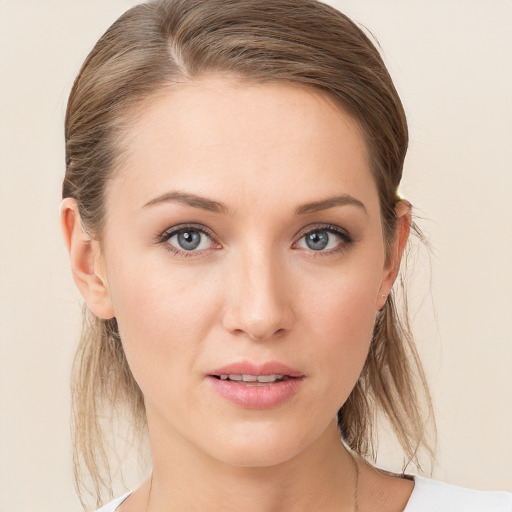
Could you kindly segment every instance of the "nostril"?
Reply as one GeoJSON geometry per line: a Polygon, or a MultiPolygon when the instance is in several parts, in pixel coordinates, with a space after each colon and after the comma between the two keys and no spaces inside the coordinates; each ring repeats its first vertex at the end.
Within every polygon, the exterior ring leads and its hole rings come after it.
{"type": "Polygon", "coordinates": [[[251,339],[258,341],[262,341],[268,339],[284,334],[287,330],[283,328],[280,328],[275,331],[269,333],[255,334],[251,332],[247,332],[247,333],[251,339]]]}

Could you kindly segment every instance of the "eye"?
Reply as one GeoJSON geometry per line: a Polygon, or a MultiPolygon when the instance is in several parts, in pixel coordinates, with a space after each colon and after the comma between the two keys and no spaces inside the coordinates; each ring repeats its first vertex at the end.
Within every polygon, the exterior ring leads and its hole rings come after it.
{"type": "Polygon", "coordinates": [[[175,229],[162,235],[162,241],[171,246],[179,251],[191,252],[195,252],[211,248],[213,244],[212,238],[204,231],[198,228],[190,227],[181,227],[183,228],[175,229]]]}
{"type": "Polygon", "coordinates": [[[304,233],[297,243],[297,247],[318,252],[335,252],[337,249],[341,249],[353,242],[352,241],[351,237],[340,229],[333,226],[326,226],[317,228],[304,233]]]}

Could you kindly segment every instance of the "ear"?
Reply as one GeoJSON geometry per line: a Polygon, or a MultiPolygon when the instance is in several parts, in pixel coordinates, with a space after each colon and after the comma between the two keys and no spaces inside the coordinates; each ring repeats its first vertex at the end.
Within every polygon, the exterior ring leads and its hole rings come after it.
{"type": "Polygon", "coordinates": [[[402,200],[397,203],[395,210],[397,219],[394,236],[390,250],[389,256],[384,267],[383,278],[377,301],[377,311],[383,308],[393,285],[397,277],[403,253],[410,233],[412,210],[411,204],[408,201],[402,200]]]}
{"type": "Polygon", "coordinates": [[[75,283],[83,296],[90,310],[97,316],[104,319],[109,319],[115,316],[113,309],[106,278],[103,260],[98,241],[92,239],[84,232],[76,200],[71,198],[67,198],[62,201],[60,208],[60,221],[66,247],[69,255],[72,273],[75,283]]]}

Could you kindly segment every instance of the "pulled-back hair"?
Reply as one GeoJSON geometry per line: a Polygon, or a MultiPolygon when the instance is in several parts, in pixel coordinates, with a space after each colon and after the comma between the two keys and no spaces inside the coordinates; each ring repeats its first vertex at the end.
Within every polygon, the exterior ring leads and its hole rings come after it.
{"type": "MultiPolygon", "coordinates": [[[[66,170],[62,196],[76,199],[84,230],[101,243],[105,217],[105,188],[114,174],[121,171],[125,146],[122,134],[144,110],[144,105],[165,88],[179,87],[206,74],[221,74],[249,83],[284,81],[310,87],[325,94],[351,115],[364,134],[378,191],[384,237],[388,248],[392,244],[396,223],[395,207],[400,199],[397,193],[408,143],[407,122],[401,102],[379,52],[361,29],[343,14],[329,6],[314,0],[155,0],[128,10],[102,36],[85,61],[72,88],[66,114],[66,170]]],[[[406,300],[400,300],[404,310],[400,315],[392,292],[377,318],[368,357],[358,382],[338,414],[338,422],[342,439],[355,452],[369,460],[375,457],[375,419],[381,412],[387,417],[404,451],[405,463],[416,463],[419,447],[428,445],[422,404],[431,412],[431,403],[425,378],[411,335],[406,313],[406,300]]],[[[84,323],[73,371],[73,422],[75,475],[79,489],[84,473],[91,477],[98,500],[102,490],[111,488],[111,478],[100,413],[121,406],[130,412],[130,421],[136,430],[145,429],[144,399],[127,363],[115,318],[108,320],[97,318],[84,306],[84,323]]]]}

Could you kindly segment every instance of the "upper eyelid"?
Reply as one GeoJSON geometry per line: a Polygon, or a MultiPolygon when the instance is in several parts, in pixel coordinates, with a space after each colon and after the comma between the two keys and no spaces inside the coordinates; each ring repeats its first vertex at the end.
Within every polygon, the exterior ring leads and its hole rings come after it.
{"type": "Polygon", "coordinates": [[[296,234],[294,238],[300,239],[307,234],[316,231],[323,230],[327,230],[333,232],[342,236],[351,237],[350,233],[345,229],[341,227],[331,224],[327,223],[321,224],[317,224],[309,225],[305,227],[296,234]]]}
{"type": "Polygon", "coordinates": [[[216,240],[214,233],[210,229],[205,226],[193,224],[185,224],[181,225],[175,226],[165,229],[158,237],[158,238],[163,241],[168,239],[172,236],[180,232],[188,229],[193,230],[199,231],[209,236],[212,240],[216,240]]]}

